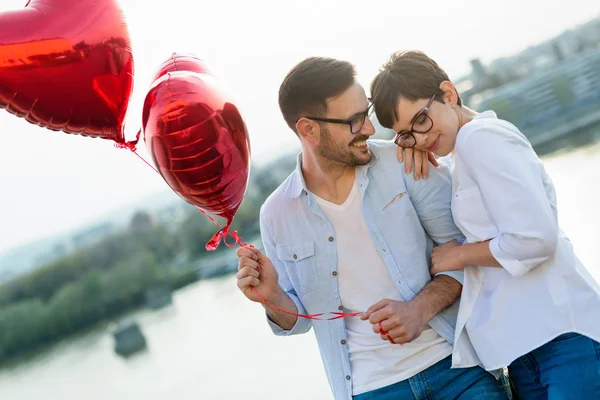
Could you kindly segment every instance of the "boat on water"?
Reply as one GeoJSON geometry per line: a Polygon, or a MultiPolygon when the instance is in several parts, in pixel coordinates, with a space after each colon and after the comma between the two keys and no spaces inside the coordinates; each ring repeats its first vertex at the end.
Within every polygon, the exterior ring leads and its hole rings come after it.
{"type": "Polygon", "coordinates": [[[147,344],[146,339],[139,325],[135,319],[130,318],[126,318],[119,321],[112,333],[114,340],[114,349],[117,354],[126,357],[146,348],[147,344]]]}

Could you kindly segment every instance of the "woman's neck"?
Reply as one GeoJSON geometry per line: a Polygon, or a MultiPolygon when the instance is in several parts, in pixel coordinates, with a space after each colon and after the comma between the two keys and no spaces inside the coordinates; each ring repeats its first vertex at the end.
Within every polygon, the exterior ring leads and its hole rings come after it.
{"type": "Polygon", "coordinates": [[[479,115],[479,113],[463,105],[458,108],[457,113],[459,121],[459,130],[467,123],[471,121],[477,116],[479,115]]]}

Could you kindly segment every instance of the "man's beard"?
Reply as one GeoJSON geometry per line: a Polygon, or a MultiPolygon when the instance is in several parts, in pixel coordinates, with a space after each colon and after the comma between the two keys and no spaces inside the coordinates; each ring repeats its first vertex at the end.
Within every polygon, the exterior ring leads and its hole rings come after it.
{"type": "MultiPolygon", "coordinates": [[[[346,166],[356,166],[365,165],[369,163],[371,159],[370,150],[369,151],[369,156],[364,155],[362,157],[352,152],[349,145],[339,145],[334,143],[327,127],[321,124],[321,140],[318,148],[318,152],[321,157],[334,163],[346,166]]],[[[366,136],[356,134],[353,142],[363,141],[369,138],[366,136]]]]}

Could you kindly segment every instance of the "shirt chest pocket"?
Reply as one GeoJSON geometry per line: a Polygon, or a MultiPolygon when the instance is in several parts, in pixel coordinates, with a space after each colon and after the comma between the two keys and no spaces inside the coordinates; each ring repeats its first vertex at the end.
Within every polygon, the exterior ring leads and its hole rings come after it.
{"type": "Polygon", "coordinates": [[[485,206],[478,187],[469,187],[462,189],[459,187],[452,199],[452,212],[455,224],[459,227],[466,237],[468,242],[472,243],[487,240],[496,236],[498,232],[485,206]]]}
{"type": "Polygon", "coordinates": [[[317,287],[319,282],[318,277],[315,253],[315,246],[313,241],[306,241],[293,243],[277,245],[276,250],[278,258],[284,263],[294,287],[305,293],[313,290],[317,287]]]}
{"type": "Polygon", "coordinates": [[[425,235],[421,224],[414,208],[408,197],[407,193],[404,191],[392,196],[388,195],[383,206],[373,211],[376,223],[384,236],[386,242],[390,248],[404,254],[421,248],[425,252],[425,235]]]}

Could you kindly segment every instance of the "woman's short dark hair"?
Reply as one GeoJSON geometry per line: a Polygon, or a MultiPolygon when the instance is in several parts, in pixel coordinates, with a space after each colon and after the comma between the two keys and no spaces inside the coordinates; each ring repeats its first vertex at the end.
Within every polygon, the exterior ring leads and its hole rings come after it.
{"type": "MultiPolygon", "coordinates": [[[[383,65],[371,84],[371,93],[374,103],[374,110],[378,120],[383,127],[391,128],[398,119],[397,108],[399,98],[403,97],[411,101],[430,98],[434,95],[438,95],[437,99],[443,102],[444,92],[439,88],[442,82],[450,80],[447,74],[436,62],[421,51],[410,50],[408,51],[399,51],[392,54],[388,62],[383,65]]],[[[462,100],[458,97],[458,105],[462,106],[462,100]]]]}

